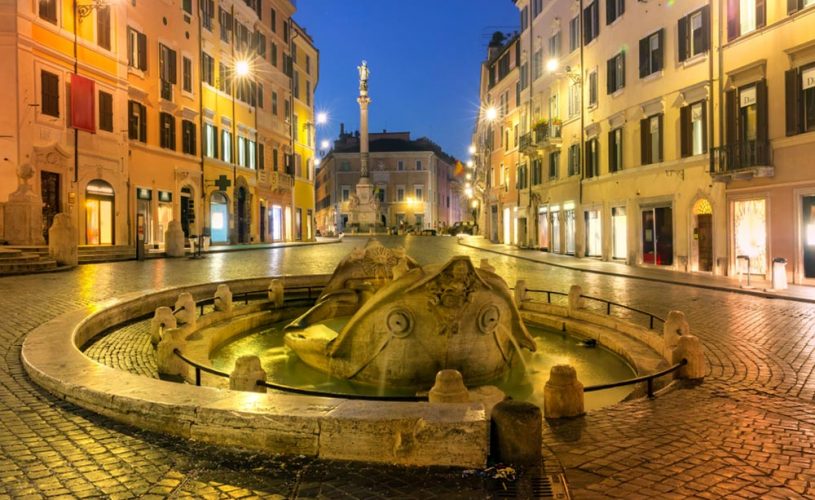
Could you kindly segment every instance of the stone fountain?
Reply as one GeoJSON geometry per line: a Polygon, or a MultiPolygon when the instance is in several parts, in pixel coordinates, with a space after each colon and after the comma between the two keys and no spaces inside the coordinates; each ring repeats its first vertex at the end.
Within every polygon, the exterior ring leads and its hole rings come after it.
{"type": "Polygon", "coordinates": [[[504,375],[520,356],[520,348],[535,351],[535,344],[522,320],[512,294],[504,280],[492,271],[484,268],[476,269],[467,256],[454,257],[444,264],[420,266],[405,255],[403,250],[386,248],[372,239],[365,248],[356,250],[340,263],[315,306],[288,326],[284,342],[305,363],[332,376],[365,384],[421,390],[431,387],[439,370],[452,369],[459,371],[468,386],[485,384],[504,375]],[[343,318],[348,320],[338,331],[330,327],[331,321],[343,318]]]}

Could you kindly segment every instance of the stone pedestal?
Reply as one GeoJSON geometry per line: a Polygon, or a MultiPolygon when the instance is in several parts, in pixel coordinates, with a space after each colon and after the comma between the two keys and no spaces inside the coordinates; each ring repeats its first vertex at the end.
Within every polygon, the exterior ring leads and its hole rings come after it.
{"type": "Polygon", "coordinates": [[[469,401],[469,395],[460,372],[453,369],[446,369],[438,372],[436,375],[435,383],[429,392],[428,397],[429,402],[434,403],[463,403],[469,401]]]}
{"type": "Polygon", "coordinates": [[[229,378],[230,389],[234,390],[252,392],[259,392],[263,393],[267,392],[266,387],[256,382],[266,380],[266,373],[262,368],[259,358],[256,356],[248,355],[239,357],[236,361],[235,367],[229,378]]]}
{"type": "Polygon", "coordinates": [[[574,417],[584,414],[584,398],[583,385],[578,381],[574,367],[567,365],[556,365],[551,368],[549,380],[545,383],[544,394],[544,411],[546,418],[555,418],[574,417]]]}
{"type": "Polygon", "coordinates": [[[674,364],[678,363],[683,359],[687,359],[687,364],[679,369],[678,378],[682,379],[695,380],[703,379],[706,375],[708,366],[701,343],[698,338],[692,335],[682,335],[679,339],[677,345],[672,354],[672,360],[674,364]]]}
{"type": "Polygon", "coordinates": [[[3,215],[4,219],[4,233],[3,237],[10,245],[45,245],[43,234],[43,203],[41,197],[33,191],[28,182],[35,174],[34,169],[28,164],[24,164],[17,169],[18,185],[17,190],[9,195],[8,201],[4,205],[3,215]]]}
{"type": "Polygon", "coordinates": [[[74,266],[78,265],[78,245],[76,239],[76,232],[71,222],[70,216],[66,214],[60,213],[55,216],[52,226],[49,229],[49,256],[53,259],[57,261],[58,265],[67,266],[74,266]]]}
{"type": "Polygon", "coordinates": [[[362,178],[356,186],[355,198],[352,198],[349,222],[353,224],[358,224],[360,231],[366,231],[378,223],[378,215],[377,204],[373,194],[374,186],[368,182],[367,178],[362,178]]]}
{"type": "Polygon", "coordinates": [[[495,459],[503,463],[522,465],[532,465],[540,463],[542,455],[542,418],[540,408],[532,403],[510,400],[497,403],[492,410],[492,435],[491,450],[495,459]]]}
{"type": "Polygon", "coordinates": [[[232,293],[227,284],[220,284],[217,288],[214,297],[214,307],[216,311],[223,311],[228,312],[232,311],[233,305],[233,298],[232,293]]]}
{"type": "Polygon", "coordinates": [[[169,222],[167,230],[165,232],[165,252],[168,257],[181,257],[185,256],[185,249],[184,245],[185,241],[184,235],[180,221],[173,220],[169,222]]]}

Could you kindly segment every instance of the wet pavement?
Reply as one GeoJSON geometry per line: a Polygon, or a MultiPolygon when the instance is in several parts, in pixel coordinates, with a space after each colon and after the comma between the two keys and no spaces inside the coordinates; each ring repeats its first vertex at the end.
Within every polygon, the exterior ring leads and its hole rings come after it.
{"type": "MultiPolygon", "coordinates": [[[[654,400],[638,400],[591,412],[584,418],[543,426],[547,454],[555,454],[548,466],[563,466],[575,498],[616,497],[813,497],[815,492],[815,307],[807,303],[624,277],[625,268],[615,265],[611,274],[558,267],[460,245],[451,237],[383,237],[385,245],[401,245],[421,263],[437,262],[454,254],[470,255],[476,262],[485,257],[510,284],[522,277],[530,287],[566,292],[572,284],[580,284],[586,294],[638,307],[663,317],[671,309],[685,310],[692,332],[703,340],[711,373],[701,386],[678,389],[654,400]]],[[[0,278],[0,452],[0,497],[180,497],[415,498],[482,498],[490,496],[490,485],[478,477],[447,470],[413,470],[316,461],[293,457],[264,457],[206,447],[120,425],[58,399],[33,385],[22,371],[19,346],[28,331],[59,314],[129,292],[242,277],[331,272],[338,261],[365,239],[347,238],[342,243],[212,254],[203,259],[161,259],[80,266],[69,272],[0,278]]],[[[602,272],[604,264],[595,261],[590,264],[602,272]]]]}

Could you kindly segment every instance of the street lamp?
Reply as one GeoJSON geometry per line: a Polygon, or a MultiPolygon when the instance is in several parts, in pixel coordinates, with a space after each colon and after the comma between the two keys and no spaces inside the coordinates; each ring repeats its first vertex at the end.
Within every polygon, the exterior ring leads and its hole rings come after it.
{"type": "Polygon", "coordinates": [[[328,119],[328,114],[325,112],[318,112],[316,116],[316,123],[319,125],[323,125],[327,123],[328,119]]]}
{"type": "Polygon", "coordinates": [[[476,152],[476,148],[474,144],[471,144],[468,149],[468,153],[473,156],[476,152]]]}
{"type": "Polygon", "coordinates": [[[494,106],[490,106],[490,107],[486,109],[485,115],[486,121],[490,122],[494,121],[498,116],[498,112],[496,108],[494,106]]]}

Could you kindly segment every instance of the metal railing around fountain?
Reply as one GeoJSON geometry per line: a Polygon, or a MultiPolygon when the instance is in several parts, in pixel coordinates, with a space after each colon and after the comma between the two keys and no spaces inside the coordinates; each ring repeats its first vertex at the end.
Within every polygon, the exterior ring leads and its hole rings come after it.
{"type": "MultiPolygon", "coordinates": [[[[653,330],[655,321],[659,321],[664,325],[665,321],[664,319],[652,313],[622,304],[614,302],[604,299],[585,295],[581,295],[582,298],[593,301],[599,302],[605,306],[606,315],[611,315],[612,307],[614,307],[634,312],[648,317],[649,329],[653,330]]],[[[526,292],[535,293],[546,294],[547,299],[547,303],[552,304],[552,296],[557,296],[568,297],[568,293],[547,290],[531,289],[527,289],[526,292]]]]}
{"type": "MultiPolygon", "coordinates": [[[[300,302],[312,301],[319,297],[325,286],[307,286],[285,287],[286,295],[283,302],[288,305],[296,305],[300,302]],[[293,294],[293,296],[288,295],[293,294]]],[[[233,302],[243,302],[246,306],[252,300],[261,300],[267,298],[268,294],[268,289],[247,291],[237,293],[233,293],[233,302]]],[[[215,300],[214,296],[208,298],[199,300],[195,302],[200,311],[201,316],[205,313],[204,308],[209,305],[213,305],[215,300]]]]}
{"type": "Polygon", "coordinates": [[[653,383],[654,379],[661,377],[679,370],[683,366],[687,364],[687,359],[683,358],[680,362],[666,369],[659,372],[623,381],[584,387],[583,392],[592,392],[631,385],[642,382],[646,382],[647,386],[647,394],[648,398],[653,399],[654,397],[653,383]]]}

